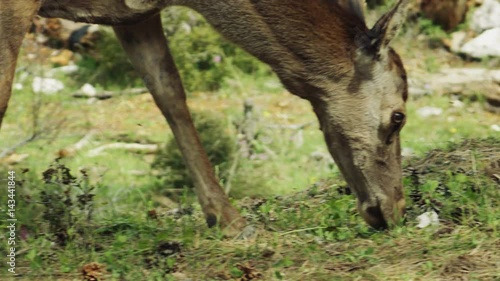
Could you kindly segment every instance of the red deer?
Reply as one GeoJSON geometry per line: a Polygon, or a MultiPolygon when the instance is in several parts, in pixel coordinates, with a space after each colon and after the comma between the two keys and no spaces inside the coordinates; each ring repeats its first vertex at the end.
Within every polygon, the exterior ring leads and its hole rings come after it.
{"type": "Polygon", "coordinates": [[[57,17],[80,22],[111,25],[135,68],[140,74],[174,133],[195,184],[195,190],[209,227],[217,224],[231,234],[246,228],[246,222],[231,204],[219,185],[207,156],[201,145],[187,106],[185,92],[161,25],[160,11],[167,6],[178,5],[186,6],[199,12],[223,35],[271,67],[289,92],[309,101],[317,117],[328,148],[348,184],[357,196],[359,212],[368,224],[376,228],[385,228],[399,220],[406,206],[403,191],[399,132],[405,123],[405,103],[407,99],[407,78],[401,59],[389,45],[404,21],[409,0],[399,0],[392,9],[380,18],[370,30],[366,25],[363,14],[364,4],[362,0],[292,0],[286,1],[268,0],[2,0],[0,10],[0,122],[6,111],[18,53],[24,35],[36,14],[46,17],[57,17]]]}

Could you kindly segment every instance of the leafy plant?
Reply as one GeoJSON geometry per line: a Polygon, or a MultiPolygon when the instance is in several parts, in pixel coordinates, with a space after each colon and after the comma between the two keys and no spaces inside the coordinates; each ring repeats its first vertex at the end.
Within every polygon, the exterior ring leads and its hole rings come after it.
{"type": "MultiPolygon", "coordinates": [[[[212,113],[205,112],[192,114],[195,127],[199,134],[201,143],[208,155],[209,160],[216,169],[217,175],[221,181],[225,181],[227,176],[232,158],[235,151],[235,146],[236,142],[233,135],[229,132],[229,128],[225,122],[221,120],[219,116],[212,113]]],[[[181,153],[174,138],[171,138],[164,149],[157,154],[152,167],[160,172],[159,178],[161,186],[179,189],[186,187],[192,187],[193,183],[191,179],[181,153]]]]}
{"type": "Polygon", "coordinates": [[[48,230],[49,238],[58,244],[62,246],[66,245],[69,241],[73,240],[76,235],[81,234],[84,224],[88,224],[91,221],[93,209],[93,203],[95,194],[92,193],[95,187],[89,184],[87,173],[81,170],[82,178],[73,177],[69,168],[56,161],[43,174],[43,184],[39,193],[40,201],[44,208],[42,218],[48,225],[48,230]]]}

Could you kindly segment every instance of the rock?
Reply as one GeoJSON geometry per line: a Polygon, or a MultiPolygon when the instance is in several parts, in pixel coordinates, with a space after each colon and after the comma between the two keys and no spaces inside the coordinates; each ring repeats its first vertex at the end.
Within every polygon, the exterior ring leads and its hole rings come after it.
{"type": "Polygon", "coordinates": [[[468,9],[467,0],[422,0],[421,5],[421,9],[424,15],[435,23],[441,26],[445,30],[451,30],[457,27],[465,18],[466,13],[468,9]]]}
{"type": "Polygon", "coordinates": [[[456,53],[459,53],[460,51],[461,46],[464,44],[467,37],[467,33],[463,31],[459,31],[451,34],[451,38],[450,47],[449,45],[450,50],[456,53]]]}
{"type": "Polygon", "coordinates": [[[434,74],[430,77],[426,78],[430,84],[432,89],[438,86],[445,87],[449,87],[455,85],[460,85],[478,82],[482,83],[487,82],[493,82],[496,77],[500,76],[500,70],[493,70],[482,68],[444,68],[439,71],[439,73],[434,74]]]}
{"type": "Polygon", "coordinates": [[[70,74],[76,73],[79,69],[80,68],[76,65],[67,65],[65,66],[57,67],[52,69],[47,72],[47,75],[52,77],[53,76],[58,73],[61,73],[69,75],[70,74]]]}
{"type": "Polygon", "coordinates": [[[34,77],[32,84],[32,88],[35,93],[41,93],[49,95],[54,94],[64,89],[64,84],[60,81],[56,79],[50,78],[34,77]]]}
{"type": "Polygon", "coordinates": [[[433,116],[438,116],[442,114],[443,110],[444,109],[434,107],[426,106],[427,107],[423,107],[417,110],[417,114],[421,117],[425,118],[433,116]]]}
{"type": "Polygon", "coordinates": [[[26,159],[28,156],[29,158],[29,154],[18,154],[14,153],[10,155],[2,160],[2,162],[8,165],[14,165],[19,163],[26,159]]]}
{"type": "Polygon", "coordinates": [[[484,95],[486,100],[486,109],[491,112],[495,113],[500,114],[500,86],[497,86],[497,92],[489,92],[484,95]]]}
{"type": "Polygon", "coordinates": [[[471,28],[475,31],[479,33],[485,30],[496,28],[500,28],[500,2],[497,0],[484,0],[482,5],[474,12],[471,22],[471,28]]]}
{"type": "Polygon", "coordinates": [[[468,42],[461,47],[460,52],[474,58],[481,58],[491,56],[496,56],[500,57],[500,27],[496,28],[487,30],[477,37],[468,42]]]}
{"type": "Polygon", "coordinates": [[[462,108],[464,107],[464,103],[461,101],[457,99],[453,100],[451,102],[452,107],[457,108],[462,108]]]}
{"type": "Polygon", "coordinates": [[[491,73],[491,77],[493,81],[494,82],[498,84],[500,84],[500,71],[496,71],[496,72],[491,73]]]}
{"type": "Polygon", "coordinates": [[[439,225],[439,219],[438,214],[434,211],[429,211],[431,212],[426,212],[418,216],[417,219],[418,223],[417,228],[425,228],[429,226],[434,226],[434,227],[439,225]]]}
{"type": "Polygon", "coordinates": [[[13,85],[13,89],[18,90],[22,90],[23,88],[23,84],[19,83],[14,83],[13,85]]]}

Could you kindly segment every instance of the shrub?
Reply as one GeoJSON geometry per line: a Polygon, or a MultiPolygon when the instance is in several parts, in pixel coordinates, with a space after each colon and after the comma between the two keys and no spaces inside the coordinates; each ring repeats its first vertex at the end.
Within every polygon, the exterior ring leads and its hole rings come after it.
{"type": "Polygon", "coordinates": [[[142,81],[139,75],[134,69],[127,57],[118,40],[112,32],[104,30],[93,51],[82,55],[82,59],[78,63],[80,70],[75,78],[78,82],[82,84],[86,83],[97,84],[103,87],[108,88],[115,86],[130,87],[142,85],[142,81]]]}

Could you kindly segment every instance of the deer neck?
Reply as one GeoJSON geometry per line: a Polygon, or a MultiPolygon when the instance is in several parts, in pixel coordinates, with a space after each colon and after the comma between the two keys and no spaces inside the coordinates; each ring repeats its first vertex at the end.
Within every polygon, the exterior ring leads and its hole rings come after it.
{"type": "Polygon", "coordinates": [[[222,34],[231,41],[239,45],[248,52],[272,67],[287,88],[293,93],[305,98],[310,98],[307,93],[332,83],[343,83],[344,78],[348,77],[353,70],[352,58],[356,49],[355,44],[356,34],[368,31],[363,19],[353,13],[338,5],[336,1],[324,1],[320,0],[306,1],[214,1],[191,1],[188,5],[200,13],[222,34]]]}

